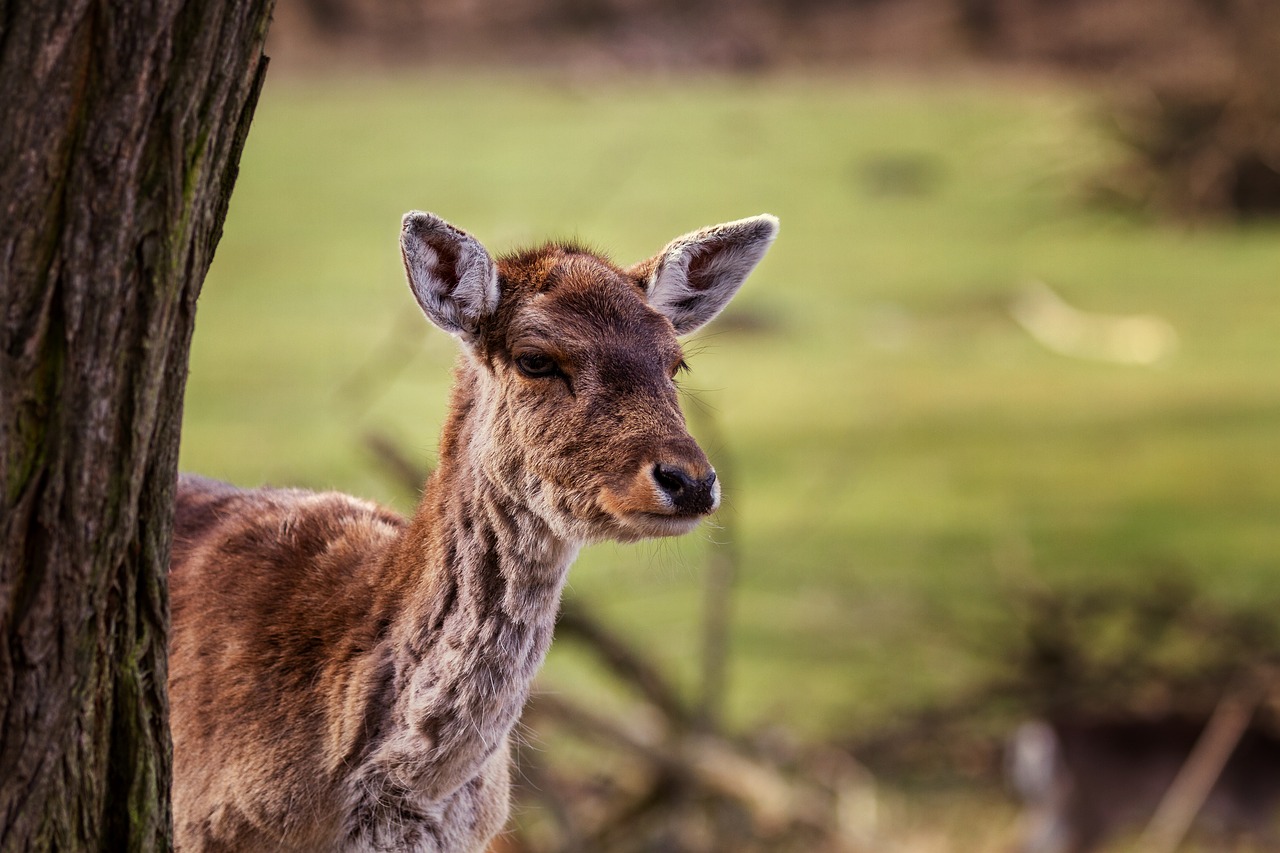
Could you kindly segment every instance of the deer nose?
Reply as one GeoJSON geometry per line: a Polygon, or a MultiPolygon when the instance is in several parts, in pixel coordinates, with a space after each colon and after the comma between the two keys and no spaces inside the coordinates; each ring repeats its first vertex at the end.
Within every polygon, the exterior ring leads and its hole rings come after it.
{"type": "Polygon", "coordinates": [[[670,501],[677,513],[685,515],[696,515],[709,513],[715,509],[718,503],[718,490],[716,486],[716,472],[708,467],[708,473],[701,477],[692,474],[678,465],[666,463],[659,463],[654,465],[652,472],[653,479],[663,493],[670,501]]]}

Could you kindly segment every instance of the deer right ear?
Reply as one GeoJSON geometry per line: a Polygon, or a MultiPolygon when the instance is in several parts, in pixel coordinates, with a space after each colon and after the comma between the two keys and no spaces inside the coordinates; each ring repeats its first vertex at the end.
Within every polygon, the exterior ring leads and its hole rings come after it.
{"type": "Polygon", "coordinates": [[[424,313],[437,326],[470,342],[474,341],[482,320],[496,309],[499,295],[496,265],[487,251],[475,238],[431,213],[412,210],[403,217],[401,236],[402,255],[409,284],[424,313]]]}

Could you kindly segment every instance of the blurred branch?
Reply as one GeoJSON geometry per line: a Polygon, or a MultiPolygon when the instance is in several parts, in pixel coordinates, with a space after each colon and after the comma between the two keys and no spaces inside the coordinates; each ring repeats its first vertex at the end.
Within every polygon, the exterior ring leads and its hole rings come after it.
{"type": "Polygon", "coordinates": [[[585,644],[620,680],[634,687],[672,722],[682,726],[688,724],[691,716],[675,689],[658,670],[619,635],[609,629],[592,614],[583,602],[573,599],[565,599],[557,626],[560,638],[575,639],[585,644]]]}
{"type": "Polygon", "coordinates": [[[561,853],[584,853],[594,848],[588,845],[581,827],[574,818],[567,797],[546,769],[541,755],[534,749],[520,749],[518,764],[519,771],[515,776],[515,784],[528,796],[536,799],[545,806],[560,834],[558,849],[561,853]]]}
{"type": "MultiPolygon", "coordinates": [[[[525,718],[551,721],[576,734],[624,750],[644,760],[659,772],[687,780],[706,790],[728,798],[745,808],[762,834],[774,836],[790,826],[804,826],[831,832],[837,797],[809,782],[787,777],[778,770],[720,736],[702,733],[675,738],[666,726],[645,727],[615,721],[564,698],[540,692],[530,701],[525,718]]],[[[847,827],[844,832],[837,831],[845,845],[837,849],[852,849],[854,832],[847,827]]]]}
{"type": "Polygon", "coordinates": [[[1259,679],[1251,678],[1243,685],[1226,693],[1218,704],[1189,756],[1162,799],[1142,837],[1140,848],[1155,853],[1173,853],[1181,844],[1246,731],[1264,696],[1264,687],[1259,679]]]}
{"type": "MultiPolygon", "coordinates": [[[[739,555],[737,545],[736,512],[730,501],[722,500],[722,504],[715,516],[719,526],[718,536],[709,549],[703,593],[703,614],[701,660],[701,690],[697,711],[698,727],[705,731],[715,730],[721,725],[726,692],[732,598],[738,575],[739,555]]],[[[715,449],[713,461],[720,481],[735,482],[733,460],[713,409],[694,392],[689,392],[695,403],[691,410],[693,418],[704,437],[704,444],[715,449]]]]}
{"type": "Polygon", "coordinates": [[[395,443],[383,433],[368,432],[363,435],[363,444],[373,455],[380,469],[389,476],[392,482],[410,494],[418,495],[431,472],[430,466],[413,460],[395,443]]]}
{"type": "Polygon", "coordinates": [[[389,389],[423,349],[422,323],[420,314],[412,311],[404,311],[399,313],[393,326],[387,329],[378,345],[361,364],[356,365],[348,375],[337,387],[336,393],[348,405],[367,410],[389,389]]]}

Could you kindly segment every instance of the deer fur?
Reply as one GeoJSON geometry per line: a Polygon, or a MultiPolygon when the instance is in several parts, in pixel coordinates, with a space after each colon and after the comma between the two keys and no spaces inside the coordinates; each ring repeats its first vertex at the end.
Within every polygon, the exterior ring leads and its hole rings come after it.
{"type": "Polygon", "coordinates": [[[686,430],[672,376],[684,363],[677,338],[714,318],[763,256],[778,231],[776,218],[761,215],[682,236],[650,260],[626,269],[576,245],[553,243],[495,260],[475,238],[427,212],[404,217],[400,244],[411,289],[427,318],[462,342],[435,471],[411,520],[347,495],[286,489],[242,490],[200,477],[180,479],[171,572],[170,691],[175,772],[173,799],[177,847],[190,851],[480,851],[508,817],[510,735],[550,643],[568,566],[583,543],[683,534],[719,504],[719,484],[705,456],[686,430]]]}

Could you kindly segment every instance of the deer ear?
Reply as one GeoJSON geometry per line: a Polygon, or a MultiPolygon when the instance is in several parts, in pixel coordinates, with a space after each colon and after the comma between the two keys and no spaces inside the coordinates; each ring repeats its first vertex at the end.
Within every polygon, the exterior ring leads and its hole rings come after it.
{"type": "Polygon", "coordinates": [[[778,233],[779,223],[775,216],[765,214],[713,226],[679,237],[670,243],[659,255],[633,267],[629,272],[644,279],[649,303],[671,321],[678,334],[687,334],[706,324],[722,310],[765,254],[778,233]]]}
{"type": "Polygon", "coordinates": [[[499,295],[496,266],[488,252],[475,238],[431,213],[412,211],[403,216],[401,236],[402,257],[411,289],[426,316],[441,329],[470,341],[474,340],[482,320],[496,309],[499,295]]]}

